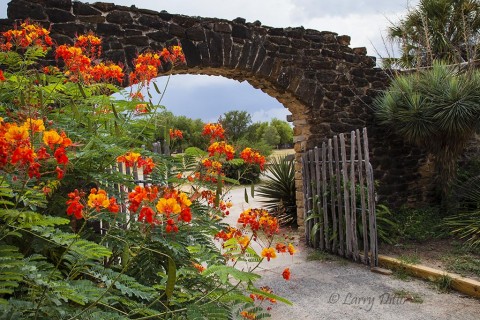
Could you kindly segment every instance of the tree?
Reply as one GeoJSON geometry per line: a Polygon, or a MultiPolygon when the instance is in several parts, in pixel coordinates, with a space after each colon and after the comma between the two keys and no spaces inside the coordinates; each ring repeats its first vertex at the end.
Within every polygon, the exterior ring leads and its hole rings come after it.
{"type": "Polygon", "coordinates": [[[227,137],[233,141],[238,141],[247,131],[247,129],[251,123],[251,115],[246,111],[233,110],[226,112],[219,118],[218,122],[221,123],[226,132],[227,137]]]}
{"type": "Polygon", "coordinates": [[[423,148],[434,156],[437,172],[438,184],[441,188],[442,199],[444,203],[448,200],[449,192],[456,175],[456,163],[467,142],[473,135],[478,127],[480,116],[480,71],[470,71],[462,73],[455,69],[435,62],[431,69],[404,76],[399,76],[393,80],[388,90],[374,101],[375,113],[379,120],[408,141],[423,148]]]}
{"type": "Polygon", "coordinates": [[[271,120],[271,126],[275,127],[277,131],[280,136],[280,140],[279,144],[285,145],[288,144],[292,144],[293,142],[293,131],[292,127],[288,124],[288,122],[274,118],[274,119],[271,120]]]}
{"type": "Polygon", "coordinates": [[[384,64],[389,67],[395,66],[404,68],[430,66],[434,60],[442,60],[448,63],[458,63],[470,61],[478,57],[477,46],[479,42],[480,30],[480,2],[476,0],[420,0],[417,7],[409,10],[405,18],[390,27],[388,31],[388,36],[391,41],[396,42],[400,45],[401,57],[397,58],[384,59],[384,64]]]}
{"type": "Polygon", "coordinates": [[[262,139],[268,144],[272,146],[277,146],[279,143],[281,139],[281,138],[277,130],[274,126],[269,126],[267,127],[266,127],[264,132],[262,136],[262,139]]]}

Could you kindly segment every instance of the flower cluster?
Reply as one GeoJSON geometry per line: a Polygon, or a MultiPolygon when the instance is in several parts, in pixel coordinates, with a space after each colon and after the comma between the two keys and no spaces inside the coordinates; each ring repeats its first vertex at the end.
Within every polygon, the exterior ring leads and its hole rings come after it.
{"type": "Polygon", "coordinates": [[[65,168],[69,161],[65,148],[69,147],[73,144],[64,132],[59,133],[55,130],[46,130],[43,120],[27,118],[22,124],[4,122],[0,117],[0,169],[10,171],[26,170],[30,179],[34,177],[39,179],[41,175],[40,171],[41,165],[40,161],[45,161],[51,158],[55,158],[57,166],[55,170],[58,180],[63,178],[65,168]],[[38,141],[44,142],[38,145],[38,141]]]}
{"type": "Polygon", "coordinates": [[[183,221],[187,223],[191,221],[192,217],[190,206],[192,202],[186,194],[177,190],[169,188],[165,188],[160,192],[157,187],[146,187],[136,186],[134,190],[128,194],[129,204],[129,211],[136,212],[140,207],[139,218],[138,216],[139,221],[143,221],[155,225],[166,223],[166,232],[177,232],[178,230],[177,222],[183,221]],[[152,208],[154,202],[156,201],[155,207],[156,211],[152,208]],[[157,196],[161,194],[159,198],[157,196]],[[176,222],[174,219],[176,216],[176,222]]]}
{"type": "Polygon", "coordinates": [[[127,153],[118,157],[117,158],[117,162],[122,163],[124,163],[126,167],[132,167],[136,166],[138,168],[142,168],[143,170],[143,174],[150,174],[155,166],[155,164],[151,158],[147,157],[142,157],[140,153],[131,152],[127,152],[127,153]]]}
{"type": "MultiPolygon", "coordinates": [[[[261,294],[250,294],[250,298],[254,300],[257,300],[262,301],[266,300],[274,304],[275,302],[276,304],[276,299],[267,297],[261,294]]],[[[266,293],[271,294],[273,293],[273,291],[270,287],[266,286],[264,286],[260,288],[260,290],[266,293]]]]}
{"type": "Polygon", "coordinates": [[[240,158],[242,159],[247,163],[253,164],[257,164],[259,165],[261,170],[264,170],[265,163],[266,161],[265,157],[260,154],[259,152],[255,151],[248,147],[247,146],[240,154],[240,158]]]}
{"type": "Polygon", "coordinates": [[[264,209],[250,208],[241,213],[238,222],[244,226],[242,227],[249,227],[255,235],[259,230],[263,231],[266,235],[271,236],[278,233],[279,228],[279,224],[277,218],[271,216],[269,212],[264,209]]]}
{"type": "MultiPolygon", "coordinates": [[[[99,212],[104,209],[112,213],[119,213],[119,206],[114,196],[109,199],[105,190],[101,189],[91,188],[86,205],[90,208],[96,210],[94,211],[99,212]]],[[[75,189],[74,192],[69,193],[68,196],[69,199],[66,203],[68,206],[66,211],[68,215],[74,215],[76,219],[88,218],[88,213],[84,211],[85,206],[82,202],[82,199],[86,194],[75,189]]]]}
{"type": "Polygon", "coordinates": [[[26,21],[19,26],[14,29],[2,33],[3,38],[0,44],[0,51],[9,51],[13,49],[25,49],[31,46],[35,47],[39,47],[46,51],[53,43],[51,37],[49,36],[50,32],[44,28],[37,24],[26,21]]]}
{"type": "Polygon", "coordinates": [[[181,130],[175,129],[169,129],[169,133],[170,139],[183,139],[183,134],[181,130]]]}
{"type": "Polygon", "coordinates": [[[203,136],[211,137],[210,138],[211,141],[218,139],[224,139],[225,137],[224,135],[225,131],[221,124],[219,123],[207,123],[204,127],[202,133],[203,136]]]}
{"type": "Polygon", "coordinates": [[[220,142],[213,142],[208,148],[209,156],[216,156],[225,155],[227,161],[233,159],[234,157],[235,151],[233,146],[226,143],[226,142],[222,141],[220,142]]]}
{"type": "Polygon", "coordinates": [[[80,80],[88,84],[94,82],[109,82],[114,80],[120,83],[123,81],[124,75],[122,67],[111,62],[103,63],[103,62],[94,64],[93,62],[97,60],[101,53],[101,39],[90,33],[91,34],[77,36],[74,46],[66,45],[61,45],[56,48],[55,57],[57,59],[63,59],[65,66],[65,75],[67,75],[71,81],[76,82],[80,80]]]}
{"type": "Polygon", "coordinates": [[[108,198],[106,191],[101,189],[92,188],[89,195],[87,204],[90,208],[94,208],[98,212],[103,208],[107,209],[110,212],[114,213],[118,213],[119,207],[114,197],[108,198]]]}
{"type": "Polygon", "coordinates": [[[165,48],[159,52],[146,52],[138,55],[138,56],[133,63],[134,67],[134,71],[130,73],[129,78],[131,85],[139,83],[149,83],[153,78],[157,77],[159,73],[159,69],[162,65],[162,61],[174,64],[185,63],[185,57],[182,50],[181,46],[173,46],[169,50],[165,48]]]}

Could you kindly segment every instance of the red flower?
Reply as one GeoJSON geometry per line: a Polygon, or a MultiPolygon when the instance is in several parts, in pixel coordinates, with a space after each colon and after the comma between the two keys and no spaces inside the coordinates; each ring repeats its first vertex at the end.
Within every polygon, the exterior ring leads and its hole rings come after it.
{"type": "Polygon", "coordinates": [[[118,213],[119,211],[119,207],[117,203],[115,198],[113,197],[111,197],[109,201],[110,201],[110,203],[107,209],[110,212],[114,213],[118,213]]]}
{"type": "Polygon", "coordinates": [[[285,280],[289,280],[291,275],[291,273],[289,269],[290,268],[286,268],[282,273],[282,275],[285,280]]]}
{"type": "Polygon", "coordinates": [[[205,125],[203,130],[202,135],[206,136],[210,136],[210,138],[212,141],[218,138],[219,139],[224,139],[224,133],[225,131],[220,123],[209,123],[205,125]]]}
{"type": "Polygon", "coordinates": [[[72,214],[78,219],[84,218],[83,217],[83,213],[82,211],[84,207],[80,202],[81,196],[81,194],[76,188],[75,191],[68,194],[68,197],[71,199],[66,202],[68,206],[67,211],[67,215],[72,215],[72,214]]]}
{"type": "Polygon", "coordinates": [[[67,156],[64,148],[62,146],[55,151],[54,155],[56,159],[58,164],[68,164],[69,160],[67,156]]]}
{"type": "Polygon", "coordinates": [[[64,175],[64,171],[59,167],[57,166],[55,170],[57,173],[57,179],[59,180],[63,179],[64,175]]]}
{"type": "Polygon", "coordinates": [[[6,79],[4,76],[3,72],[0,68],[0,81],[5,81],[6,79]]]}
{"type": "Polygon", "coordinates": [[[155,212],[149,207],[145,206],[140,210],[139,217],[139,221],[145,221],[151,224],[157,223],[158,222],[155,218],[154,220],[155,212]]]}

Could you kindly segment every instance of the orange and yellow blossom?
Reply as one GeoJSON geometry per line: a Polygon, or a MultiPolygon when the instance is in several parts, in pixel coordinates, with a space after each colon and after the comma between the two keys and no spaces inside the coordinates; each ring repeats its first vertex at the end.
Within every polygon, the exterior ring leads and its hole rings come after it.
{"type": "Polygon", "coordinates": [[[44,132],[45,130],[45,128],[44,123],[42,119],[34,119],[28,118],[24,123],[24,125],[28,131],[32,132],[33,133],[40,132],[44,132]]]}
{"type": "Polygon", "coordinates": [[[223,141],[219,142],[213,142],[208,148],[209,156],[212,156],[224,154],[226,156],[226,160],[230,160],[234,158],[235,151],[233,147],[233,146],[230,145],[223,141]]]}
{"type": "Polygon", "coordinates": [[[220,123],[206,123],[204,127],[202,133],[202,135],[207,136],[209,136],[212,141],[218,138],[219,139],[224,139],[224,134],[225,130],[224,129],[220,123]]]}
{"type": "Polygon", "coordinates": [[[264,248],[261,253],[261,256],[267,258],[267,261],[270,261],[270,259],[276,258],[276,252],[274,248],[268,247],[270,248],[264,248]]]}
{"type": "Polygon", "coordinates": [[[20,126],[15,123],[11,123],[13,124],[7,124],[7,130],[4,135],[4,138],[7,142],[12,143],[18,143],[22,141],[25,141],[29,139],[29,132],[27,128],[24,125],[20,126]]]}
{"type": "Polygon", "coordinates": [[[289,242],[288,247],[287,249],[291,256],[292,255],[296,252],[296,250],[292,244],[290,243],[289,242]]]}
{"type": "Polygon", "coordinates": [[[92,188],[88,197],[88,201],[87,204],[90,208],[94,208],[98,211],[100,211],[100,207],[107,208],[109,207],[110,203],[109,199],[108,199],[106,191],[101,189],[92,188]]]}
{"type": "Polygon", "coordinates": [[[172,198],[164,199],[166,198],[161,198],[156,205],[157,211],[161,214],[177,214],[181,212],[181,207],[178,203],[176,199],[172,198]]]}
{"type": "Polygon", "coordinates": [[[45,51],[54,44],[49,34],[50,32],[46,29],[35,23],[31,23],[28,21],[23,22],[20,27],[2,33],[3,37],[2,41],[0,44],[0,50],[5,51],[10,51],[13,47],[22,48],[24,49],[30,46],[41,47],[45,51]]]}

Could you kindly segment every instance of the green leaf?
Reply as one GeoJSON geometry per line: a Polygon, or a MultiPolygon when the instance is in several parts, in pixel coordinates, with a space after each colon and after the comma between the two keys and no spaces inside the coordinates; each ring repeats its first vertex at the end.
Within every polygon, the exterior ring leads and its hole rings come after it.
{"type": "Polygon", "coordinates": [[[246,188],[244,190],[244,199],[246,203],[249,203],[249,199],[246,188]]]}

